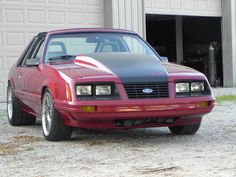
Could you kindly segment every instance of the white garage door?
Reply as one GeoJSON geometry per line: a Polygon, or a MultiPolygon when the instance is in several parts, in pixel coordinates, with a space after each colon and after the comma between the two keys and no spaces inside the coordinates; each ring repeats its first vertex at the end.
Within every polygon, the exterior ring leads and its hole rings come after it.
{"type": "Polygon", "coordinates": [[[103,15],[104,7],[104,0],[0,0],[0,101],[5,101],[6,97],[7,77],[8,72],[13,63],[16,61],[23,49],[31,38],[31,37],[39,32],[46,31],[53,29],[65,28],[72,27],[104,27],[104,13],[103,15]]]}
{"type": "Polygon", "coordinates": [[[145,5],[145,13],[150,14],[160,14],[177,15],[181,15],[200,16],[211,16],[220,17],[221,15],[221,0],[146,0],[144,1],[145,5]]]}

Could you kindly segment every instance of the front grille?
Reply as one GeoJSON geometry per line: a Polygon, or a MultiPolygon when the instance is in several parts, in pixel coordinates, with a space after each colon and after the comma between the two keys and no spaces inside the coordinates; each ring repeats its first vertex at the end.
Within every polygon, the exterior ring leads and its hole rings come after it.
{"type": "Polygon", "coordinates": [[[154,82],[152,83],[125,83],[123,84],[127,94],[128,98],[132,99],[147,98],[165,98],[169,97],[169,91],[168,82],[160,82],[158,83],[154,82]],[[150,93],[145,93],[144,91],[145,89],[150,91],[151,88],[152,92],[150,93]]]}

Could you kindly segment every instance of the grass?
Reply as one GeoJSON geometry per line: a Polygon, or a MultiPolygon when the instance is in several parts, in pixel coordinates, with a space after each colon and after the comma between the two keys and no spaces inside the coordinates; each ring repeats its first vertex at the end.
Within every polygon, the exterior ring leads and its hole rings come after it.
{"type": "Polygon", "coordinates": [[[88,141],[88,144],[90,147],[95,146],[101,145],[105,143],[104,142],[100,140],[92,139],[88,141]]]}
{"type": "Polygon", "coordinates": [[[236,95],[224,95],[220,96],[217,96],[216,98],[216,102],[219,103],[232,101],[236,101],[236,95]]]}
{"type": "Polygon", "coordinates": [[[19,135],[21,136],[15,136],[14,138],[14,142],[20,144],[25,144],[37,142],[43,141],[43,138],[39,137],[31,136],[23,135],[19,135]]]}
{"type": "Polygon", "coordinates": [[[34,148],[32,147],[28,147],[24,148],[24,150],[19,149],[20,146],[23,145],[38,142],[43,141],[43,138],[39,137],[29,136],[25,135],[21,135],[19,136],[15,136],[12,142],[8,143],[0,143],[0,157],[3,156],[14,155],[18,153],[18,152],[29,151],[34,151],[34,148]]]}
{"type": "Polygon", "coordinates": [[[0,144],[0,156],[12,155],[16,154],[17,150],[16,152],[16,149],[18,146],[14,144],[7,143],[5,144],[0,144]]]}
{"type": "Polygon", "coordinates": [[[34,151],[34,148],[32,147],[28,147],[24,150],[27,151],[34,151]]]}

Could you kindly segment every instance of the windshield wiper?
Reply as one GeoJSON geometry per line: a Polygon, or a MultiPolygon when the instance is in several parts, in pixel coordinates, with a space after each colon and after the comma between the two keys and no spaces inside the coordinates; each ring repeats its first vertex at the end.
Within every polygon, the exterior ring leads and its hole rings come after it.
{"type": "Polygon", "coordinates": [[[60,60],[70,60],[75,58],[75,55],[61,55],[63,56],[58,56],[49,58],[49,61],[60,60]]]}

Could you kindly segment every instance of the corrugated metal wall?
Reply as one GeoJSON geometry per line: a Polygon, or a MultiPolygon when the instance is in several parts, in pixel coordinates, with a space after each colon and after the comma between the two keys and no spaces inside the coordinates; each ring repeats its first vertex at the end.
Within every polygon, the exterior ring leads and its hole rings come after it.
{"type": "Polygon", "coordinates": [[[142,0],[105,0],[105,20],[104,18],[105,23],[105,27],[124,29],[132,30],[138,33],[142,36],[145,36],[145,25],[144,20],[145,22],[144,11],[144,1],[142,0]]]}

